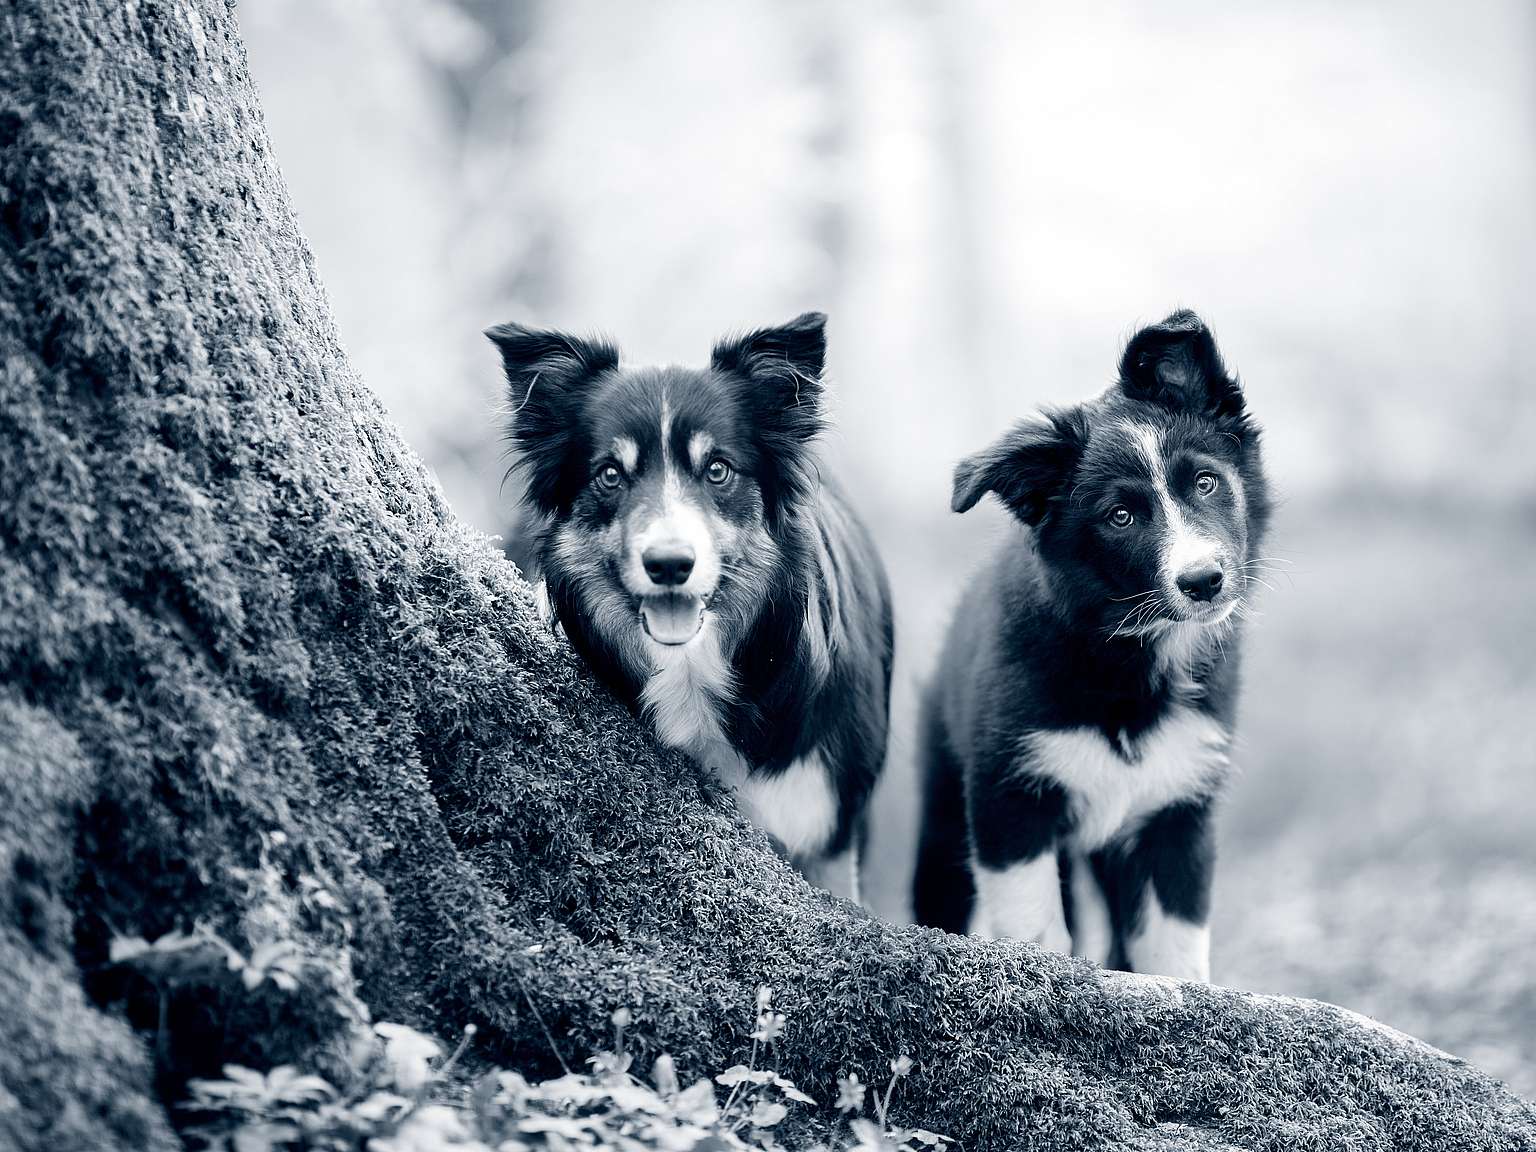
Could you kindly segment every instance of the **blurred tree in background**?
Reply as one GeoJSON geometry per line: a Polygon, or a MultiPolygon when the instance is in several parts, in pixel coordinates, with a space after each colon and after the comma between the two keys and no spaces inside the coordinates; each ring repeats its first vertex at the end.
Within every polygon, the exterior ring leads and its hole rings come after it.
{"type": "Polygon", "coordinates": [[[1303,494],[1350,486],[1418,488],[1454,479],[1486,496],[1533,489],[1521,446],[1536,432],[1536,411],[1519,383],[1523,334],[1536,322],[1536,69],[1536,13],[1513,1],[1458,14],[1429,4],[1362,4],[1345,9],[1183,4],[1151,12],[1117,1],[1062,10],[1043,5],[602,3],[251,0],[241,11],[278,140],[345,318],[403,424],[458,503],[489,528],[503,516],[477,468],[496,378],[478,329],[507,317],[611,331],[636,358],[698,358],[717,334],[814,303],[832,311],[844,454],[888,495],[893,518],[911,501],[932,509],[953,458],[1035,403],[1078,397],[1104,382],[1119,338],[1141,319],[1181,302],[1204,309],[1249,377],[1287,487],[1303,494]]]}

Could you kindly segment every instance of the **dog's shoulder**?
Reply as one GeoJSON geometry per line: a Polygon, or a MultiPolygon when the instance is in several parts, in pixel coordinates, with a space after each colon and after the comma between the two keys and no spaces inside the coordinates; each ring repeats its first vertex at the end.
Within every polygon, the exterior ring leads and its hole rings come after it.
{"type": "Polygon", "coordinates": [[[1019,532],[998,543],[980,567],[966,583],[954,607],[937,669],[930,690],[950,731],[975,731],[985,716],[989,727],[1016,734],[1020,725],[1030,724],[1045,709],[1061,643],[1038,561],[1028,537],[1019,532]]]}
{"type": "Polygon", "coordinates": [[[826,479],[819,489],[809,520],[810,547],[804,576],[807,587],[807,636],[814,658],[826,670],[835,659],[870,659],[888,664],[893,649],[893,607],[887,574],[871,533],[840,486],[826,479]]]}

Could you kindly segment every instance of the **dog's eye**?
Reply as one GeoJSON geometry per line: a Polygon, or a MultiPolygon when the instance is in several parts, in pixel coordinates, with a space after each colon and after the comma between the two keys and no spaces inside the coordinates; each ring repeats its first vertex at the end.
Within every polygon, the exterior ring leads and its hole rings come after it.
{"type": "Polygon", "coordinates": [[[717,458],[710,462],[705,473],[706,477],[711,484],[721,485],[731,478],[732,472],[730,465],[723,460],[717,458]]]}
{"type": "Polygon", "coordinates": [[[1219,480],[1215,474],[1209,471],[1200,471],[1195,478],[1195,491],[1202,497],[1208,497],[1215,493],[1220,486],[1219,480]]]}
{"type": "Polygon", "coordinates": [[[607,464],[598,471],[595,480],[598,487],[607,491],[613,491],[619,488],[623,482],[623,474],[615,464],[607,464]]]}
{"type": "Polygon", "coordinates": [[[1134,516],[1124,505],[1119,505],[1110,510],[1106,518],[1107,522],[1115,528],[1129,528],[1134,522],[1134,516]]]}

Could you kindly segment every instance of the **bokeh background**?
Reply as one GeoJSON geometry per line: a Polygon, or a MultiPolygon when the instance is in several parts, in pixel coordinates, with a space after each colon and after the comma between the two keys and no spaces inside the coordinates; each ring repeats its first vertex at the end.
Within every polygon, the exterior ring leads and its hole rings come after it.
{"type": "Polygon", "coordinates": [[[497,359],[479,331],[506,318],[613,334],[632,360],[701,361],[718,335],[820,308],[829,312],[836,429],[826,447],[869,518],[892,570],[900,628],[893,757],[881,790],[867,888],[879,913],[904,918],[915,814],[909,714],[964,577],[1007,524],[996,509],[947,513],[952,462],[1040,403],[1078,400],[1107,384],[1124,337],[1177,306],[1194,306],[1210,321],[1268,431],[1270,469],[1283,500],[1268,551],[1281,569],[1250,632],[1240,774],[1227,798],[1215,928],[1215,977],[1238,987],[1324,998],[1364,1012],[1477,1062],[1536,1098],[1536,416],[1536,7],[1525,1],[1129,4],[547,0],[245,0],[240,17],[275,144],[353,359],[467,520],[516,542],[515,492],[504,488],[497,359]]]}

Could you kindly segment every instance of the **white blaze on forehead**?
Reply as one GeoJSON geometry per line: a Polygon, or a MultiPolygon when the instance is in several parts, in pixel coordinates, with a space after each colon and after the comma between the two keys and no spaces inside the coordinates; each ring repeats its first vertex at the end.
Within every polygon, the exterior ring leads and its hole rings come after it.
{"type": "Polygon", "coordinates": [[[621,572],[624,583],[632,595],[643,596],[662,590],[651,581],[644,567],[644,554],[653,547],[685,545],[693,552],[694,565],[684,584],[668,587],[668,591],[706,597],[714,592],[721,575],[720,546],[711,519],[685,492],[677,464],[670,451],[671,411],[667,396],[662,394],[659,417],[663,470],[660,501],[638,508],[628,528],[628,544],[621,572]]]}
{"type": "Polygon", "coordinates": [[[1173,496],[1169,484],[1161,430],[1150,426],[1128,423],[1125,430],[1135,448],[1146,461],[1165,525],[1160,555],[1160,565],[1164,579],[1171,585],[1182,572],[1214,562],[1219,551],[1218,542],[1191,529],[1173,496]]]}
{"type": "Polygon", "coordinates": [[[663,486],[665,502],[670,506],[681,499],[681,485],[676,463],[673,457],[671,447],[671,430],[672,416],[668,397],[664,392],[661,399],[659,430],[664,476],[663,486]]]}
{"type": "Polygon", "coordinates": [[[689,449],[690,463],[695,471],[701,471],[707,462],[714,443],[712,436],[707,431],[695,431],[689,439],[689,449]]]}
{"type": "Polygon", "coordinates": [[[639,447],[635,440],[626,436],[619,436],[612,441],[612,453],[619,462],[626,474],[633,476],[638,466],[639,456],[639,447]]]}

